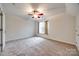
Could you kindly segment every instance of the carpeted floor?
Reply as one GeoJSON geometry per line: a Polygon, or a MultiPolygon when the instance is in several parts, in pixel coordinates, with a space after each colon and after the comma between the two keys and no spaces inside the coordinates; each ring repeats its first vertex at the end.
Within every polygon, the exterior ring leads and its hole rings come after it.
{"type": "Polygon", "coordinates": [[[39,37],[33,37],[33,38],[18,40],[17,40],[10,42],[6,43],[6,45],[4,51],[0,54],[3,56],[77,56],[78,54],[77,50],[76,52],[76,47],[71,45],[65,44],[51,40],[49,40],[39,37]]]}

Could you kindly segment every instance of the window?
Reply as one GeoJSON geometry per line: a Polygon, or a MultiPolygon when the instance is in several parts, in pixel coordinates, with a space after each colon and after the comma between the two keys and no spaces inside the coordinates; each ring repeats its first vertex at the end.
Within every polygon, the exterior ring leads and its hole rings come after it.
{"type": "Polygon", "coordinates": [[[42,34],[48,34],[48,21],[43,21],[45,22],[39,22],[39,33],[42,34]]]}

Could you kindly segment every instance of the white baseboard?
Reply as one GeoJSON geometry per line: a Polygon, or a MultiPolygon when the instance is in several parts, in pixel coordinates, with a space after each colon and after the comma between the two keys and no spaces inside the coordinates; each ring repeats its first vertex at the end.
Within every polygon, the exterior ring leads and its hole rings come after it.
{"type": "Polygon", "coordinates": [[[8,41],[4,42],[6,43],[16,41],[26,39],[33,37],[35,36],[31,36],[29,37],[20,38],[8,41]]]}

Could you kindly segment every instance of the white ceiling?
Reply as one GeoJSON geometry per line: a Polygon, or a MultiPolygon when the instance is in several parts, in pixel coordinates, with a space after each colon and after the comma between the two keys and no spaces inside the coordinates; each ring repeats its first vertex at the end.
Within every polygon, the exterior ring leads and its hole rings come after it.
{"type": "Polygon", "coordinates": [[[45,18],[47,19],[50,18],[55,15],[66,12],[66,13],[71,15],[74,16],[78,14],[79,14],[79,4],[77,3],[14,3],[16,4],[8,3],[2,3],[2,5],[4,9],[5,13],[12,14],[22,17],[28,19],[32,17],[28,15],[28,11],[30,11],[30,8],[35,9],[42,9],[41,13],[42,12],[45,14],[44,17],[45,18]]]}
{"type": "Polygon", "coordinates": [[[17,15],[22,17],[26,17],[25,18],[29,16],[27,15],[30,7],[32,7],[34,9],[39,9],[39,8],[43,9],[43,13],[44,13],[46,17],[53,16],[54,15],[65,11],[65,4],[63,3],[14,3],[16,4],[9,3],[6,3],[2,4],[4,8],[5,12],[5,13],[9,13],[17,15]]]}
{"type": "Polygon", "coordinates": [[[66,8],[66,12],[71,15],[73,16],[77,16],[79,13],[79,4],[77,3],[68,3],[64,5],[67,7],[66,8]]]}

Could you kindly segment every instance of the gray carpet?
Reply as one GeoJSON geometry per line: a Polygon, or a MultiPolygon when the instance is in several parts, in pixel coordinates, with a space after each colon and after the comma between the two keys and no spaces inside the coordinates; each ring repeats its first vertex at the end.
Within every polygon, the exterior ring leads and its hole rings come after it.
{"type": "Polygon", "coordinates": [[[76,52],[76,47],[71,45],[65,44],[58,42],[50,40],[45,39],[43,38],[37,37],[33,37],[33,38],[18,40],[17,40],[10,42],[6,43],[5,49],[4,50],[1,54],[1,56],[77,56],[78,54],[77,50],[76,52]]]}

